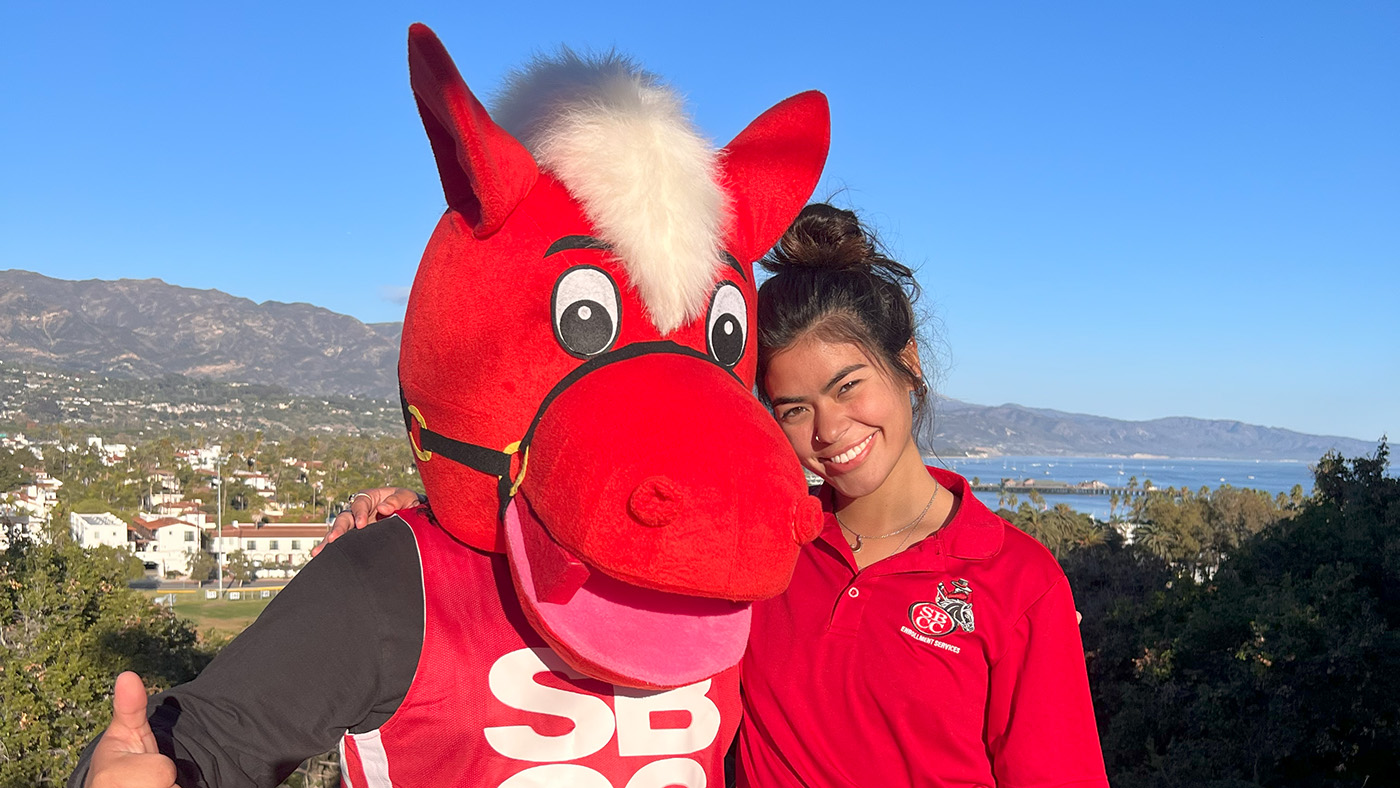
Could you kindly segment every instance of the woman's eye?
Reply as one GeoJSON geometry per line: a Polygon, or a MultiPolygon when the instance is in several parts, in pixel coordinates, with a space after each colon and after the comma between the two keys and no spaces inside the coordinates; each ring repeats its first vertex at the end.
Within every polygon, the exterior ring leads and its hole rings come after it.
{"type": "Polygon", "coordinates": [[[843,384],[839,390],[841,394],[845,394],[849,392],[862,381],[858,380],[851,380],[843,384]]]}

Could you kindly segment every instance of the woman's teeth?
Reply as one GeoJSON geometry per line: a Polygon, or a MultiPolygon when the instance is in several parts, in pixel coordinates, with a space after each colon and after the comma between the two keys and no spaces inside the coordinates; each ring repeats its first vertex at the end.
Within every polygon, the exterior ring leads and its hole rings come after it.
{"type": "Polygon", "coordinates": [[[869,443],[874,438],[874,433],[863,441],[845,452],[830,459],[832,463],[844,463],[853,460],[869,443]]]}

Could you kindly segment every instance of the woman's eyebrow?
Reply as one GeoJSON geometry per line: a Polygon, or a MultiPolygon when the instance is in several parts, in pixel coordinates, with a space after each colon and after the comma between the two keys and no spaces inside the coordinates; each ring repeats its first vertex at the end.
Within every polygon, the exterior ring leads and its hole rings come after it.
{"type": "MultiPolygon", "coordinates": [[[[845,377],[853,372],[866,368],[866,363],[855,363],[839,370],[822,389],[823,394],[827,393],[845,377]]],[[[794,396],[773,398],[770,403],[774,408],[782,405],[806,402],[806,397],[794,396]]]]}
{"type": "Polygon", "coordinates": [[[830,380],[822,390],[823,394],[827,393],[843,378],[855,371],[865,368],[867,364],[857,363],[848,366],[838,371],[830,380]]]}

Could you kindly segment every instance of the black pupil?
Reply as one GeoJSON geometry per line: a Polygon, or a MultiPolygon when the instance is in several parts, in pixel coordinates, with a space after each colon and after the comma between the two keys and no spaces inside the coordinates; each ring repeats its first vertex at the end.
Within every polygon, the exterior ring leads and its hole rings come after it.
{"type": "Polygon", "coordinates": [[[737,363],[741,356],[744,348],[744,339],[740,325],[736,317],[731,314],[724,314],[716,320],[711,330],[710,344],[714,357],[722,364],[729,366],[737,363]]]}
{"type": "Polygon", "coordinates": [[[571,303],[564,312],[560,321],[559,330],[562,340],[571,351],[584,355],[591,355],[605,350],[609,345],[613,332],[612,318],[598,302],[586,299],[571,303]]]}

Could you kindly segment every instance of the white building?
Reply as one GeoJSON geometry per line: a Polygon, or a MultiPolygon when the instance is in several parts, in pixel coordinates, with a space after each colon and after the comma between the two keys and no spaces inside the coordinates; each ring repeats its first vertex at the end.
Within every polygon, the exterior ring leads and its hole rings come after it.
{"type": "Polygon", "coordinates": [[[264,498],[272,498],[276,492],[276,486],[274,481],[264,473],[253,471],[238,470],[233,472],[232,477],[246,484],[264,498]]]}
{"type": "Polygon", "coordinates": [[[202,509],[202,500],[197,499],[192,501],[178,500],[153,503],[151,509],[152,513],[160,517],[178,519],[202,528],[210,527],[209,517],[202,509]]]}
{"type": "Polygon", "coordinates": [[[143,505],[152,510],[159,505],[179,502],[183,500],[183,494],[179,492],[153,492],[143,496],[143,505]]]}
{"type": "Polygon", "coordinates": [[[70,532],[75,543],[86,549],[104,545],[129,550],[128,527],[124,521],[109,512],[97,513],[75,513],[70,513],[70,532]]]}
{"type": "Polygon", "coordinates": [[[311,559],[310,550],[324,539],[327,529],[326,523],[289,523],[251,524],[239,525],[236,521],[224,527],[222,534],[216,532],[212,550],[216,552],[221,549],[225,555],[240,550],[258,566],[288,565],[299,567],[311,559]]]}
{"type": "Polygon", "coordinates": [[[184,450],[176,453],[176,459],[184,462],[194,468],[214,472],[222,456],[221,445],[217,444],[206,448],[184,450]]]}
{"type": "Polygon", "coordinates": [[[7,549],[10,545],[9,534],[26,535],[32,540],[43,542],[48,540],[43,527],[46,522],[27,514],[16,514],[0,506],[0,522],[6,527],[0,527],[0,550],[7,549]]]}
{"type": "Polygon", "coordinates": [[[3,504],[16,513],[33,515],[38,521],[47,522],[52,509],[57,505],[57,492],[62,486],[62,481],[49,476],[43,472],[38,472],[33,481],[3,495],[3,504]]]}
{"type": "Polygon", "coordinates": [[[189,573],[191,557],[204,548],[200,528],[186,521],[171,517],[164,517],[148,520],[137,517],[135,524],[149,531],[152,537],[144,552],[137,554],[145,561],[158,564],[162,572],[171,571],[189,573]]]}
{"type": "Polygon", "coordinates": [[[125,444],[112,443],[106,444],[99,436],[88,436],[87,441],[88,448],[96,450],[103,464],[109,466],[125,460],[130,448],[125,444]]]}

